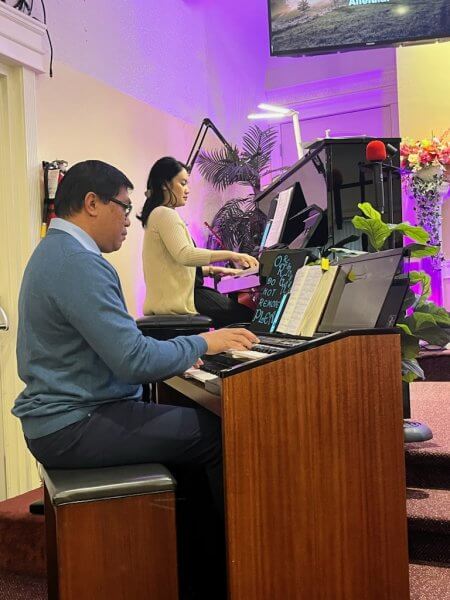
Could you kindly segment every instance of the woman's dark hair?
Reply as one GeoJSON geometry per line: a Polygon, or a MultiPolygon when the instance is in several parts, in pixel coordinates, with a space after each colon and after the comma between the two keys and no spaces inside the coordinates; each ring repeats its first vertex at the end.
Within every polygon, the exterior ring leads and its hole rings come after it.
{"type": "Polygon", "coordinates": [[[147,189],[146,194],[147,198],[144,204],[141,214],[136,216],[142,223],[145,228],[150,214],[154,209],[162,204],[164,200],[164,193],[163,186],[166,186],[173,178],[179,174],[182,169],[187,169],[186,165],[172,157],[163,157],[154,163],[150,171],[147,181],[147,189]]]}
{"type": "Polygon", "coordinates": [[[81,211],[86,194],[90,192],[97,194],[102,201],[107,202],[117,194],[121,188],[133,189],[133,185],[129,179],[123,173],[113,166],[101,161],[95,160],[88,160],[76,164],[69,169],[58,186],[55,197],[55,212],[58,217],[66,217],[80,212],[81,211]]]}

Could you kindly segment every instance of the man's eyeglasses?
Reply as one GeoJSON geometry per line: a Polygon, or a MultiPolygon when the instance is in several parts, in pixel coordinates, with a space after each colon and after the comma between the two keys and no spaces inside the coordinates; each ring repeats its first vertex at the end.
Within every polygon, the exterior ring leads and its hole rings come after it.
{"type": "Polygon", "coordinates": [[[115,198],[110,198],[109,200],[114,203],[120,206],[124,209],[125,215],[126,216],[128,216],[131,212],[133,207],[132,206],[131,202],[129,203],[125,203],[115,198]]]}

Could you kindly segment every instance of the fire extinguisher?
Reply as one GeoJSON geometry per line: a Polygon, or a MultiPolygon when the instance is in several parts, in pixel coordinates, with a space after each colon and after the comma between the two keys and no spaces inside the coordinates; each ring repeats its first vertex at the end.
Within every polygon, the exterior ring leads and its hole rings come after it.
{"type": "Polygon", "coordinates": [[[41,237],[45,237],[49,225],[52,218],[55,217],[55,207],[54,202],[57,188],[67,169],[68,163],[63,160],[55,160],[50,162],[43,161],[42,165],[44,173],[44,194],[43,215],[41,227],[41,237]]]}

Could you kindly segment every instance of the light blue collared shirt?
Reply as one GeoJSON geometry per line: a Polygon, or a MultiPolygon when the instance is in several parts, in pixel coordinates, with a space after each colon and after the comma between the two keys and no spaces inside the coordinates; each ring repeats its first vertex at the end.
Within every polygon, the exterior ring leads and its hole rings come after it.
{"type": "Polygon", "coordinates": [[[91,251],[101,256],[101,251],[96,243],[88,233],[78,226],[71,222],[61,218],[55,217],[50,222],[49,229],[55,229],[63,231],[69,234],[77,240],[86,250],[91,251]]]}

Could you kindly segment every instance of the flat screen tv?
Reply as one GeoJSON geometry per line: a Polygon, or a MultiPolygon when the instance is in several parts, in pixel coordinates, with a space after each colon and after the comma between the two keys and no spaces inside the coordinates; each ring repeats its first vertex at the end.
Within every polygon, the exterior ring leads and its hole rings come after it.
{"type": "Polygon", "coordinates": [[[408,43],[416,43],[421,40],[450,39],[450,0],[269,0],[269,14],[271,54],[275,56],[288,55],[317,54],[377,46],[383,47],[408,43]]]}

